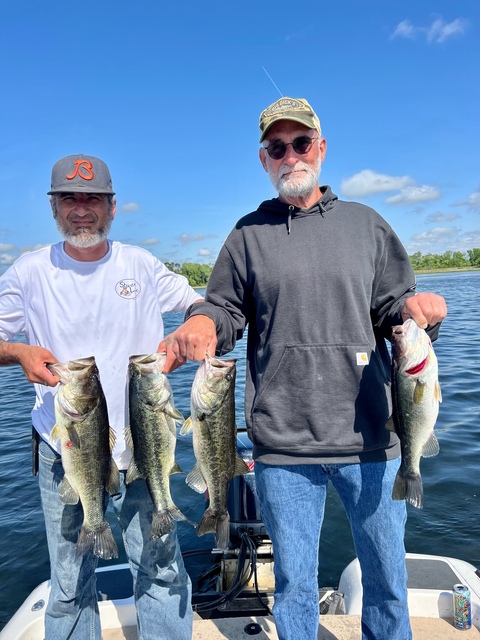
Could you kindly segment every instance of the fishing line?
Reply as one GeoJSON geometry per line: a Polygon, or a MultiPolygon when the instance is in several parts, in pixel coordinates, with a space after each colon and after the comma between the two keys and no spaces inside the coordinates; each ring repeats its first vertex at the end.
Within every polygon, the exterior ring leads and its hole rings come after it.
{"type": "Polygon", "coordinates": [[[273,85],[279,93],[282,98],[283,96],[283,95],[273,80],[268,72],[262,64],[262,68],[267,76],[269,78],[273,85]]]}

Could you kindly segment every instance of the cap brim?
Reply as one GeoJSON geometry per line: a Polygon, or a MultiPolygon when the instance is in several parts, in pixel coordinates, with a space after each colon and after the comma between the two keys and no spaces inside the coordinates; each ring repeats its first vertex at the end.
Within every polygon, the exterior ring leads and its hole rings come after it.
{"type": "Polygon", "coordinates": [[[104,190],[96,188],[85,188],[81,189],[77,188],[75,189],[70,185],[65,185],[64,187],[60,187],[50,190],[46,195],[53,195],[57,193],[94,193],[110,195],[115,195],[115,192],[111,190],[104,190]]]}
{"type": "Polygon", "coordinates": [[[305,121],[295,117],[291,116],[283,116],[271,121],[263,132],[260,138],[260,143],[263,141],[267,133],[272,126],[277,122],[283,120],[293,121],[303,125],[304,126],[309,129],[313,129],[317,131],[316,128],[305,123],[305,121]]]}

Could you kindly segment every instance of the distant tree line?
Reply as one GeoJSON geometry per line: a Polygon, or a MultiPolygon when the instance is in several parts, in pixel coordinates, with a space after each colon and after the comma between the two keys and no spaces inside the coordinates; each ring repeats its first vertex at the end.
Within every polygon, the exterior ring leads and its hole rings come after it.
{"type": "MultiPolygon", "coordinates": [[[[423,256],[421,252],[417,252],[409,256],[415,271],[451,268],[480,268],[480,248],[474,248],[464,253],[457,251],[447,251],[442,254],[427,254],[423,256]]],[[[173,262],[164,262],[167,268],[176,273],[183,275],[188,279],[190,285],[194,287],[206,287],[213,267],[213,265],[209,265],[187,262],[181,264],[173,262]]]]}
{"type": "Polygon", "coordinates": [[[164,262],[165,266],[170,270],[186,277],[189,283],[192,287],[204,287],[207,285],[213,266],[188,262],[182,264],[171,262],[164,262]]]}
{"type": "Polygon", "coordinates": [[[467,268],[469,267],[480,268],[480,248],[469,249],[466,253],[458,251],[447,251],[442,254],[430,254],[422,255],[420,251],[409,256],[414,270],[426,270],[452,268],[467,268]]]}

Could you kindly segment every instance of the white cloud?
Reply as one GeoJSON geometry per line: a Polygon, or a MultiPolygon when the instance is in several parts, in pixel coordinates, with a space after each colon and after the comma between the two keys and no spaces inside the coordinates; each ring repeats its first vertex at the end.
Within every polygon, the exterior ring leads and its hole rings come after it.
{"type": "Polygon", "coordinates": [[[402,20],[397,26],[391,37],[392,40],[396,37],[403,37],[407,38],[414,39],[419,28],[416,28],[411,24],[409,20],[402,20]]]}
{"type": "Polygon", "coordinates": [[[428,223],[432,223],[451,222],[461,217],[459,214],[444,214],[440,212],[436,212],[438,213],[433,213],[427,216],[426,220],[428,223]]]}
{"type": "Polygon", "coordinates": [[[203,257],[207,257],[212,255],[213,252],[211,250],[204,248],[202,248],[198,250],[198,255],[203,257]]]}
{"type": "Polygon", "coordinates": [[[415,182],[408,176],[390,176],[385,174],[381,174],[369,169],[365,169],[347,179],[342,180],[340,186],[341,192],[347,197],[365,197],[376,194],[402,189],[415,182]]]}
{"type": "Polygon", "coordinates": [[[453,247],[454,242],[461,232],[457,227],[437,227],[422,233],[413,235],[407,246],[407,251],[410,253],[419,251],[423,253],[442,253],[447,250],[455,250],[453,247]]]}
{"type": "Polygon", "coordinates": [[[427,30],[427,38],[428,42],[441,43],[452,36],[464,34],[467,24],[466,20],[461,19],[457,19],[449,23],[445,23],[441,17],[433,22],[427,30]]]}
{"type": "Polygon", "coordinates": [[[419,186],[409,186],[402,189],[399,194],[390,197],[385,200],[385,204],[404,205],[417,204],[415,203],[440,199],[442,197],[440,192],[434,187],[426,185],[419,186]]]}
{"type": "Polygon", "coordinates": [[[5,253],[1,253],[0,256],[0,265],[5,265],[10,266],[15,261],[17,256],[12,255],[14,254],[5,253]]]}
{"type": "Polygon", "coordinates": [[[217,238],[216,234],[210,234],[200,233],[196,234],[184,233],[179,236],[180,244],[185,245],[194,242],[206,239],[207,238],[217,238]]]}
{"type": "Polygon", "coordinates": [[[477,191],[469,195],[466,200],[453,203],[457,206],[467,206],[470,210],[475,211],[480,211],[480,188],[477,191]]]}
{"type": "Polygon", "coordinates": [[[181,244],[184,245],[200,240],[202,240],[205,238],[205,234],[202,233],[196,234],[182,233],[179,237],[181,244]]]}
{"type": "Polygon", "coordinates": [[[15,245],[11,244],[0,244],[0,252],[6,252],[15,251],[16,249],[15,245]]]}
{"type": "Polygon", "coordinates": [[[150,246],[160,244],[160,240],[156,238],[148,238],[139,242],[140,245],[143,246],[150,246]]]}
{"type": "Polygon", "coordinates": [[[120,212],[125,213],[129,213],[137,211],[141,208],[139,205],[133,202],[132,202],[124,204],[120,208],[120,212]]]}
{"type": "Polygon", "coordinates": [[[391,39],[398,37],[408,38],[413,40],[419,37],[425,37],[427,42],[439,44],[453,36],[462,35],[467,28],[468,22],[462,18],[458,18],[449,23],[445,22],[441,16],[432,21],[430,25],[426,27],[415,26],[408,20],[404,20],[399,23],[392,34],[391,39]]]}
{"type": "Polygon", "coordinates": [[[407,250],[409,254],[419,251],[424,254],[429,253],[442,254],[446,251],[460,251],[464,253],[473,248],[480,247],[480,230],[464,231],[457,227],[438,227],[422,233],[412,236],[411,240],[407,245],[407,250]]]}

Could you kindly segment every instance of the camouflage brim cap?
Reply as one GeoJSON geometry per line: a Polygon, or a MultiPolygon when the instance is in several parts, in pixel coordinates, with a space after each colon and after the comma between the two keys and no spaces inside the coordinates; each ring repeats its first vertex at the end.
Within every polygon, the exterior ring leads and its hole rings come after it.
{"type": "Polygon", "coordinates": [[[268,130],[274,123],[280,120],[289,120],[297,122],[317,131],[321,136],[321,128],[319,119],[308,102],[304,99],[298,99],[287,97],[282,97],[264,110],[260,115],[259,126],[261,132],[260,143],[264,140],[268,130]]]}
{"type": "Polygon", "coordinates": [[[57,161],[52,168],[51,185],[51,189],[47,195],[63,192],[67,192],[100,193],[105,194],[114,195],[110,173],[107,164],[97,157],[80,154],[75,154],[63,158],[57,161]]]}

